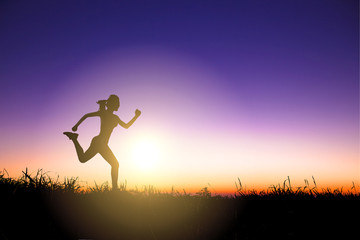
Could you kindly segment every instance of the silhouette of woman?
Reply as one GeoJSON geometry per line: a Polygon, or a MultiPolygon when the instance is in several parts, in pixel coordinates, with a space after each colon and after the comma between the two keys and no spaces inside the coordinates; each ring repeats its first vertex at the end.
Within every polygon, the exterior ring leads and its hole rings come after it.
{"type": "Polygon", "coordinates": [[[141,113],[137,108],[135,111],[135,116],[127,123],[123,122],[117,115],[113,114],[113,112],[118,110],[119,106],[120,106],[119,97],[115,95],[111,95],[107,100],[101,100],[97,102],[99,105],[99,111],[90,113],[84,115],[75,125],[72,129],[75,132],[80,124],[87,118],[96,116],[100,117],[101,122],[101,126],[99,135],[93,138],[89,148],[85,152],[77,140],[79,134],[71,132],[63,132],[69,139],[73,141],[78,157],[78,158],[81,163],[85,163],[93,157],[98,153],[111,165],[111,170],[112,186],[113,190],[117,189],[118,174],[119,164],[116,158],[111,150],[108,145],[109,138],[113,130],[118,124],[123,127],[127,129],[131,126],[140,115],[141,113]]]}

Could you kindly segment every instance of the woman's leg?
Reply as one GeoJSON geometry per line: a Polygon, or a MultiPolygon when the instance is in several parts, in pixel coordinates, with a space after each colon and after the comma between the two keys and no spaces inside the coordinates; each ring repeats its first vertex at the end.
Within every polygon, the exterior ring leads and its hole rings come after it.
{"type": "Polygon", "coordinates": [[[111,150],[108,146],[103,146],[99,152],[104,159],[111,165],[111,172],[112,184],[112,188],[113,190],[118,189],[118,176],[119,164],[116,158],[111,150]]]}
{"type": "Polygon", "coordinates": [[[78,158],[81,163],[85,163],[86,162],[97,154],[97,148],[95,138],[92,141],[90,146],[86,152],[83,151],[83,149],[77,140],[78,134],[69,132],[64,132],[65,135],[69,137],[69,139],[73,141],[78,157],[78,158]]]}
{"type": "Polygon", "coordinates": [[[88,149],[84,152],[81,146],[77,140],[78,139],[74,140],[73,141],[75,146],[79,161],[82,163],[84,163],[86,162],[95,156],[98,152],[96,144],[92,143],[94,142],[92,141],[88,149]]]}

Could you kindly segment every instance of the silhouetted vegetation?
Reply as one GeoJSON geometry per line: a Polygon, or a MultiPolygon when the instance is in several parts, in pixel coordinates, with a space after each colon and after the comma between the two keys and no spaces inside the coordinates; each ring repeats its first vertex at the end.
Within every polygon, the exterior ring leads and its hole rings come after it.
{"type": "Polygon", "coordinates": [[[106,183],[85,189],[80,186],[77,178],[51,178],[43,169],[31,174],[26,169],[20,178],[11,178],[5,170],[0,172],[1,214],[0,239],[18,239],[22,238],[39,239],[262,239],[273,237],[280,239],[319,238],[355,236],[358,225],[360,195],[354,184],[350,191],[323,189],[319,190],[314,177],[310,183],[306,179],[303,187],[292,187],[289,176],[282,184],[272,185],[265,191],[248,190],[242,186],[240,179],[235,183],[236,190],[233,195],[222,196],[211,193],[207,187],[194,194],[190,194],[183,191],[160,192],[150,185],[140,189],[128,190],[126,184],[120,185],[119,191],[112,191],[106,183]]]}

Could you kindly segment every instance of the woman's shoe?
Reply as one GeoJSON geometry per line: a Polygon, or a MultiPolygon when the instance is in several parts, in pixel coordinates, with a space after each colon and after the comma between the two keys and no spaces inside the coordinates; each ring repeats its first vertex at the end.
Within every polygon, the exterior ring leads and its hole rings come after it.
{"type": "Polygon", "coordinates": [[[70,140],[77,140],[78,136],[78,134],[77,133],[69,132],[63,132],[63,134],[67,136],[70,140]]]}

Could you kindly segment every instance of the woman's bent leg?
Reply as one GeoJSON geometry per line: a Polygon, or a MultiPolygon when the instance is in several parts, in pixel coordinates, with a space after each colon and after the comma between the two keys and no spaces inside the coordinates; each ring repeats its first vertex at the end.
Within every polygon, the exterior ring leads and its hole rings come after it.
{"type": "Polygon", "coordinates": [[[85,163],[97,154],[96,145],[95,143],[94,145],[94,141],[92,141],[90,146],[86,152],[83,151],[83,149],[79,143],[77,139],[73,139],[73,144],[74,142],[75,147],[78,157],[78,158],[81,163],[85,163]]]}
{"type": "Polygon", "coordinates": [[[116,158],[111,150],[108,146],[104,146],[99,152],[102,156],[111,166],[111,172],[112,184],[112,188],[113,190],[118,189],[118,176],[119,164],[116,158]]]}

